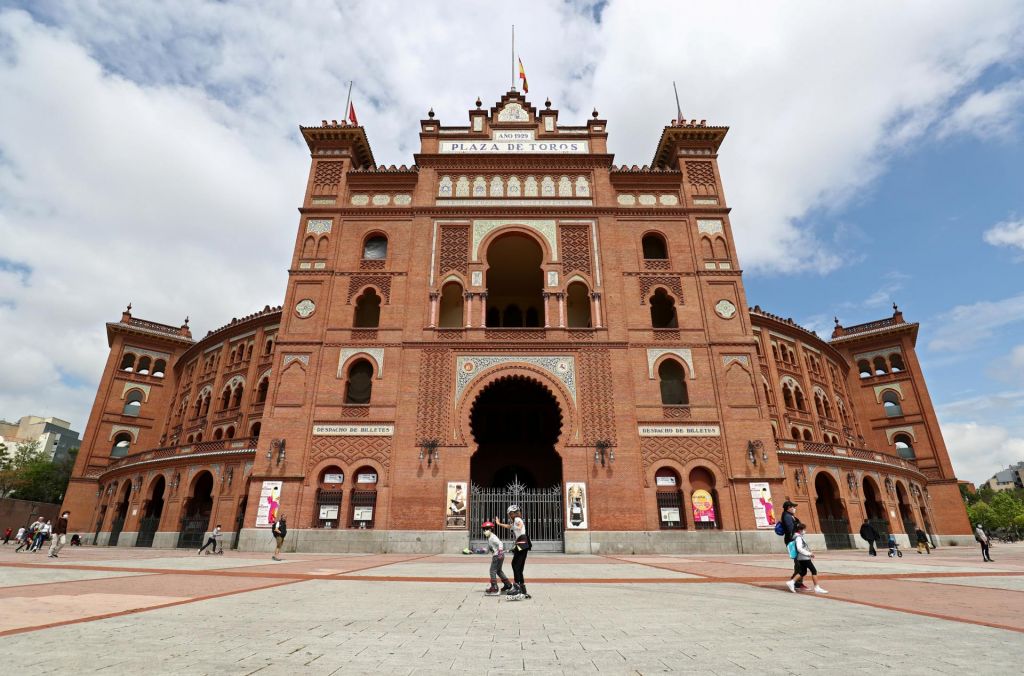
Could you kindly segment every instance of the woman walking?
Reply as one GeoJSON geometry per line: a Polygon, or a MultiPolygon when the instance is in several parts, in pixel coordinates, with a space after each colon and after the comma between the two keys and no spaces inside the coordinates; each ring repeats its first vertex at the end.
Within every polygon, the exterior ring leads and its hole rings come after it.
{"type": "Polygon", "coordinates": [[[528,552],[532,548],[532,544],[526,532],[526,527],[519,507],[513,504],[508,507],[507,514],[513,523],[509,524],[501,523],[497,517],[493,518],[496,525],[511,530],[514,537],[512,566],[514,582],[513,587],[506,595],[506,600],[513,600],[530,599],[531,597],[527,592],[523,572],[528,552]]]}

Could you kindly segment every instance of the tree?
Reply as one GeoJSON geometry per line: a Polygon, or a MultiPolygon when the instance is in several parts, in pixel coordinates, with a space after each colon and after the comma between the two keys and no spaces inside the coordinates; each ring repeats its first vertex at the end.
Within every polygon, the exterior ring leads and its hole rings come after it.
{"type": "Polygon", "coordinates": [[[36,440],[18,445],[13,458],[7,463],[0,466],[0,493],[5,491],[15,498],[42,502],[55,503],[61,502],[71,474],[77,449],[71,451],[68,459],[55,463],[45,457],[36,440]]]}
{"type": "Polygon", "coordinates": [[[0,443],[0,498],[7,497],[15,489],[17,476],[13,458],[7,455],[7,446],[0,443]]]}

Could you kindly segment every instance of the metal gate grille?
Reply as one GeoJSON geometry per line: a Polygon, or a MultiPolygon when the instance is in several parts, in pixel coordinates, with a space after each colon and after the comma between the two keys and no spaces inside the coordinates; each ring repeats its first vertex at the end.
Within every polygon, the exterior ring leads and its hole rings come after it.
{"type": "Polygon", "coordinates": [[[177,548],[194,548],[198,549],[203,543],[203,536],[205,535],[209,520],[209,515],[182,519],[177,548]]]}
{"type": "Polygon", "coordinates": [[[683,513],[682,496],[679,491],[660,491],[656,493],[657,499],[657,505],[659,509],[659,521],[661,529],[681,529],[685,528],[685,522],[683,513]]]}
{"type": "Polygon", "coordinates": [[[136,547],[152,547],[155,534],[159,525],[160,517],[148,517],[140,519],[138,535],[136,542],[136,547]]]}
{"type": "Polygon", "coordinates": [[[125,518],[121,517],[112,519],[110,536],[108,542],[108,546],[116,546],[117,544],[125,522],[125,518]]]}
{"type": "Polygon", "coordinates": [[[876,518],[868,520],[878,534],[877,540],[875,544],[877,548],[883,548],[887,547],[889,532],[889,524],[885,519],[876,518]]]}
{"type": "MultiPolygon", "coordinates": [[[[472,484],[470,499],[470,520],[469,524],[471,547],[486,547],[480,524],[497,516],[503,523],[508,523],[506,508],[515,503],[521,509],[529,537],[533,544],[533,551],[564,552],[564,515],[561,484],[547,488],[529,488],[516,484],[501,488],[485,488],[472,484]]],[[[509,545],[513,542],[509,531],[498,531],[498,535],[509,545]]]]}
{"type": "Polygon", "coordinates": [[[849,529],[849,524],[847,520],[842,518],[819,518],[827,549],[849,549],[853,548],[852,538],[849,529]]]}

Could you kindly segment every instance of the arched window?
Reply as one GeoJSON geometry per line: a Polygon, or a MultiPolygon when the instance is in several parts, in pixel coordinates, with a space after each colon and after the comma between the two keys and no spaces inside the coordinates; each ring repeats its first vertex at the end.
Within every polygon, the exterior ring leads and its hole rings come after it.
{"type": "Polygon", "coordinates": [[[663,260],[668,258],[666,242],[662,236],[658,234],[651,233],[646,235],[642,238],[642,249],[644,259],[653,260],[663,260]]]}
{"type": "Polygon", "coordinates": [[[304,241],[302,251],[302,258],[312,258],[314,254],[315,246],[315,238],[312,236],[307,236],[304,241]]]}
{"type": "Polygon", "coordinates": [[[796,408],[801,411],[807,412],[807,407],[804,395],[801,388],[797,385],[794,389],[794,396],[796,408]]]}
{"type": "Polygon", "coordinates": [[[358,328],[377,328],[379,325],[381,299],[372,288],[367,288],[357,299],[355,311],[354,326],[358,328]]]}
{"type": "Polygon", "coordinates": [[[729,258],[728,247],[724,238],[720,237],[716,237],[713,242],[713,249],[715,258],[720,260],[729,258]]]}
{"type": "Polygon", "coordinates": [[[657,505],[659,513],[659,521],[661,529],[682,529],[686,527],[685,512],[682,506],[682,500],[681,483],[678,475],[672,468],[662,467],[656,471],[655,476],[657,505]]]}
{"type": "Polygon", "coordinates": [[[901,355],[897,353],[889,355],[889,362],[891,367],[892,373],[901,372],[906,370],[901,355]]]}
{"type": "Polygon", "coordinates": [[[135,364],[136,358],[134,354],[130,353],[125,353],[120,366],[120,370],[128,372],[133,372],[135,364]]]}
{"type": "Polygon", "coordinates": [[[222,393],[220,400],[220,410],[225,410],[229,407],[231,396],[231,389],[226,386],[222,393]]]}
{"type": "Polygon", "coordinates": [[[152,361],[150,357],[144,355],[138,362],[137,373],[144,375],[149,375],[152,361]]]}
{"type": "Polygon", "coordinates": [[[788,384],[783,384],[782,390],[784,402],[785,407],[790,408],[795,408],[794,401],[791,388],[788,384]]]}
{"type": "Polygon", "coordinates": [[[273,337],[271,337],[266,339],[264,347],[264,355],[269,355],[273,352],[274,341],[273,337]]]}
{"type": "Polygon", "coordinates": [[[233,425],[228,427],[225,433],[225,438],[229,439],[233,439],[235,435],[235,428],[233,425]]]}
{"type": "Polygon", "coordinates": [[[162,378],[165,376],[166,366],[166,361],[162,359],[157,359],[154,364],[153,369],[153,376],[156,377],[162,378]]]}
{"type": "Polygon", "coordinates": [[[513,303],[507,306],[504,310],[502,317],[502,326],[509,327],[523,327],[523,315],[521,310],[518,305],[513,303]]]}
{"type": "Polygon", "coordinates": [[[544,272],[541,267],[544,257],[544,252],[538,241],[531,237],[520,233],[510,233],[496,239],[488,245],[486,256],[488,267],[486,276],[487,292],[487,326],[521,327],[540,326],[544,304],[544,272]],[[528,312],[532,308],[536,308],[533,313],[528,312]]]}
{"type": "Polygon", "coordinates": [[[713,247],[710,237],[701,237],[701,250],[703,258],[709,260],[714,258],[714,254],[713,247]]]}
{"type": "Polygon", "coordinates": [[[209,411],[211,400],[211,394],[212,393],[208,392],[203,399],[201,408],[200,415],[206,415],[209,411]]]}
{"type": "Polygon", "coordinates": [[[803,440],[807,441],[811,441],[812,439],[812,435],[810,430],[806,429],[804,429],[802,435],[803,433],[803,440]]]}
{"type": "Polygon", "coordinates": [[[130,434],[126,432],[120,432],[114,438],[111,453],[111,457],[124,457],[128,452],[132,443],[132,438],[130,434]]]}
{"type": "Polygon", "coordinates": [[[144,399],[144,394],[140,390],[134,389],[129,391],[125,398],[125,402],[122,413],[129,416],[138,416],[144,399]]]}
{"type": "Polygon", "coordinates": [[[217,428],[214,432],[214,440],[219,440],[223,438],[223,432],[222,428],[217,428]]]}
{"type": "Polygon", "coordinates": [[[251,425],[250,431],[250,435],[254,440],[258,440],[260,435],[261,427],[261,422],[256,422],[251,425]]]}
{"type": "Polygon", "coordinates": [[[887,365],[885,359],[880,356],[874,358],[873,362],[874,368],[874,375],[883,375],[888,373],[887,365]]]}
{"type": "Polygon", "coordinates": [[[231,408],[240,407],[244,391],[244,385],[239,383],[234,390],[231,404],[231,408]]]}
{"type": "Polygon", "coordinates": [[[186,443],[191,444],[194,442],[194,435],[190,434],[189,434],[187,438],[186,443]]]}
{"type": "Polygon", "coordinates": [[[196,434],[195,441],[195,443],[199,443],[202,442],[203,438],[203,432],[201,431],[196,434]]]}
{"type": "Polygon", "coordinates": [[[775,342],[771,344],[772,352],[773,356],[776,361],[780,361],[780,356],[778,346],[775,342]]]}
{"type": "Polygon", "coordinates": [[[691,491],[691,506],[693,510],[694,522],[694,527],[698,530],[722,528],[721,513],[717,491],[715,487],[715,479],[711,471],[703,467],[697,467],[690,471],[689,480],[691,491]]]}
{"type": "Polygon", "coordinates": [[[824,418],[824,408],[821,396],[816,392],[814,398],[816,411],[819,417],[824,418]]]}
{"type": "Polygon", "coordinates": [[[899,458],[910,459],[915,459],[916,457],[911,438],[905,434],[898,434],[893,437],[893,439],[899,458]]]}
{"type": "Polygon", "coordinates": [[[236,359],[236,352],[234,348],[232,348],[229,354],[228,358],[227,363],[230,364],[234,363],[236,359]]]}
{"type": "Polygon", "coordinates": [[[660,384],[661,399],[662,405],[688,405],[688,394],[685,382],[685,371],[680,363],[672,359],[666,359],[659,367],[658,372],[660,384]]]}
{"type": "Polygon", "coordinates": [[[387,238],[382,235],[374,235],[365,240],[363,248],[363,260],[383,260],[387,258],[387,251],[388,243],[387,238]]]}
{"type": "Polygon", "coordinates": [[[765,399],[765,402],[769,404],[773,403],[771,395],[771,391],[767,381],[763,379],[762,381],[765,399]]]}
{"type": "Polygon", "coordinates": [[[899,397],[897,393],[891,390],[886,390],[882,395],[882,403],[887,417],[898,417],[903,415],[899,397]]]}
{"type": "Polygon", "coordinates": [[[823,395],[822,400],[824,411],[824,415],[826,419],[831,420],[833,419],[833,412],[829,400],[823,395]]]}
{"type": "Polygon", "coordinates": [[[566,311],[569,328],[591,328],[591,304],[587,286],[580,282],[574,282],[568,285],[566,304],[566,311]]]}
{"type": "Polygon", "coordinates": [[[460,328],[464,326],[464,309],[465,305],[463,287],[459,282],[451,281],[443,285],[440,298],[439,319],[439,327],[444,328],[460,328]]]}
{"type": "Polygon", "coordinates": [[[316,253],[316,258],[322,259],[327,257],[327,248],[329,240],[328,237],[324,236],[319,238],[317,242],[316,253]]]}
{"type": "Polygon", "coordinates": [[[652,328],[678,328],[678,322],[674,300],[664,288],[658,288],[650,300],[650,309],[652,328]]]}
{"type": "Polygon", "coordinates": [[[791,431],[791,435],[793,439],[799,441],[800,439],[800,432],[798,428],[792,426],[791,431]]]}
{"type": "Polygon", "coordinates": [[[358,359],[349,367],[345,393],[345,404],[369,404],[372,391],[373,368],[370,362],[364,359],[358,359]]]}
{"type": "Polygon", "coordinates": [[[266,376],[261,379],[258,385],[256,397],[256,403],[264,403],[267,398],[269,386],[269,377],[266,376]]]}
{"type": "Polygon", "coordinates": [[[246,359],[248,360],[252,358],[253,351],[254,347],[254,343],[249,343],[246,350],[246,359]]]}

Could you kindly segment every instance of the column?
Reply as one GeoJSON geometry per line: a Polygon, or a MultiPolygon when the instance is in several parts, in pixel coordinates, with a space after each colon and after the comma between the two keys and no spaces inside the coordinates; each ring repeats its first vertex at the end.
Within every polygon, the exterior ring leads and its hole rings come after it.
{"type": "Polygon", "coordinates": [[[559,328],[565,328],[565,292],[558,292],[554,295],[556,295],[558,304],[559,316],[559,328]]]}
{"type": "Polygon", "coordinates": [[[465,328],[471,328],[472,324],[471,322],[472,312],[472,304],[473,292],[468,291],[464,292],[464,308],[465,328]]]}
{"type": "Polygon", "coordinates": [[[430,292],[429,296],[430,298],[430,313],[429,328],[437,328],[438,301],[439,295],[437,292],[430,292]]]}
{"type": "Polygon", "coordinates": [[[599,329],[603,328],[601,316],[601,292],[591,292],[592,304],[592,318],[594,327],[599,329]]]}
{"type": "Polygon", "coordinates": [[[481,309],[480,318],[480,327],[486,327],[486,323],[487,299],[488,294],[486,290],[478,293],[480,300],[481,309]]]}
{"type": "Polygon", "coordinates": [[[549,300],[552,294],[549,292],[544,291],[542,294],[544,310],[544,328],[550,328],[550,319],[549,300]]]}

